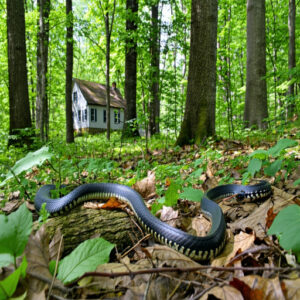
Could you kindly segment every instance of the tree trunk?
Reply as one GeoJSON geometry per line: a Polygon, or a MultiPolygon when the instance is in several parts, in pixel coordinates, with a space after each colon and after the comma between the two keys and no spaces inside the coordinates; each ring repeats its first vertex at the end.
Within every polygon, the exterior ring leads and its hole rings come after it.
{"type": "Polygon", "coordinates": [[[110,112],[110,41],[111,43],[109,28],[109,14],[107,11],[106,16],[105,22],[106,34],[106,98],[107,124],[107,139],[110,140],[111,119],[110,112]]]}
{"type": "Polygon", "coordinates": [[[215,134],[215,114],[216,80],[216,54],[217,34],[218,0],[204,0],[202,1],[192,0],[191,19],[191,39],[190,54],[187,95],[184,118],[179,136],[177,140],[176,144],[180,146],[193,143],[199,144],[207,137],[215,134]]]}
{"type": "Polygon", "coordinates": [[[24,0],[6,0],[7,10],[7,35],[8,57],[9,87],[9,102],[10,124],[9,135],[17,135],[17,139],[9,138],[9,145],[14,144],[22,146],[22,142],[28,141],[28,137],[24,136],[24,132],[20,132],[22,129],[31,128],[31,121],[29,100],[27,75],[26,56],[25,31],[24,0]]]}
{"type": "MultiPolygon", "coordinates": [[[[291,72],[292,69],[296,67],[296,58],[295,37],[295,29],[296,13],[296,9],[295,0],[289,0],[289,16],[288,20],[289,36],[289,46],[288,59],[289,71],[291,72]]],[[[292,118],[295,110],[295,83],[293,83],[289,85],[288,92],[288,118],[292,118]]],[[[294,77],[290,74],[290,80],[294,77]]]]}
{"type": "Polygon", "coordinates": [[[50,0],[39,0],[37,1],[40,14],[39,17],[39,27],[37,47],[37,85],[36,108],[36,128],[40,130],[40,136],[42,140],[48,140],[48,105],[47,86],[48,56],[49,34],[49,24],[50,4],[50,0]]]}
{"type": "Polygon", "coordinates": [[[64,237],[64,254],[68,254],[82,242],[95,236],[99,236],[107,240],[112,243],[116,244],[119,254],[128,246],[133,246],[141,237],[141,235],[137,228],[125,212],[117,210],[104,210],[82,209],[79,207],[73,209],[65,215],[59,216],[51,219],[45,224],[51,240],[57,230],[59,227],[64,237]]]}
{"type": "Polygon", "coordinates": [[[247,58],[246,91],[246,97],[244,115],[245,126],[248,127],[255,126],[261,129],[267,128],[267,123],[265,120],[268,116],[267,98],[266,75],[266,52],[265,29],[265,0],[247,0],[247,58]]]}
{"type": "Polygon", "coordinates": [[[137,40],[136,36],[137,28],[137,24],[138,0],[126,0],[126,9],[127,13],[126,18],[126,30],[127,36],[125,49],[126,47],[125,66],[125,97],[127,106],[126,108],[125,115],[124,134],[127,136],[139,136],[138,127],[136,121],[137,117],[136,104],[136,96],[137,74],[137,40]]]}
{"type": "Polygon", "coordinates": [[[66,143],[74,143],[73,115],[72,117],[72,85],[73,63],[73,21],[72,4],[72,0],[66,0],[66,12],[67,22],[66,45],[66,82],[65,91],[66,113],[66,143]]]}
{"type": "Polygon", "coordinates": [[[159,125],[160,110],[159,87],[159,80],[160,74],[159,70],[160,56],[160,31],[158,11],[159,5],[159,0],[155,0],[155,4],[153,4],[151,8],[152,16],[151,15],[152,21],[151,43],[150,47],[151,55],[151,81],[152,79],[151,88],[150,115],[149,126],[151,136],[152,135],[160,132],[159,125]]]}

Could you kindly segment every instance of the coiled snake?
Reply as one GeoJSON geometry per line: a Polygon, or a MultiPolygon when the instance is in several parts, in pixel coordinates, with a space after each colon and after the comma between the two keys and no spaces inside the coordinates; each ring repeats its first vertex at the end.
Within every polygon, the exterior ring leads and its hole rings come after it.
{"type": "Polygon", "coordinates": [[[145,205],[143,200],[139,193],[127,186],[118,184],[104,183],[85,184],[76,188],[68,194],[58,199],[50,199],[50,191],[55,189],[55,185],[46,185],[40,188],[35,197],[35,206],[38,211],[41,209],[43,203],[46,203],[46,209],[51,214],[59,214],[69,210],[80,203],[88,200],[103,199],[108,199],[113,196],[129,204],[139,221],[146,231],[152,234],[156,240],[167,245],[193,259],[198,260],[205,260],[210,259],[218,255],[221,251],[225,244],[226,238],[226,225],[222,210],[215,201],[221,198],[236,194],[238,199],[248,198],[253,199],[267,199],[271,194],[271,187],[269,183],[265,181],[261,181],[255,185],[247,186],[232,184],[218,186],[209,190],[203,197],[201,204],[201,209],[211,220],[212,224],[211,229],[207,236],[201,237],[194,236],[173,227],[161,221],[151,214],[145,205]]]}

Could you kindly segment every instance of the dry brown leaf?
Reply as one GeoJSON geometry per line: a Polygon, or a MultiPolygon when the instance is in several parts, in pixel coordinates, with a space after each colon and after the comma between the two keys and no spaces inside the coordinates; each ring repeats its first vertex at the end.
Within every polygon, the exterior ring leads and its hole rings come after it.
{"type": "Polygon", "coordinates": [[[195,267],[200,266],[199,264],[188,257],[169,247],[162,245],[158,245],[156,244],[155,246],[146,248],[149,253],[151,254],[152,260],[156,262],[159,265],[165,265],[173,267],[185,268],[186,267],[195,267]]]}
{"type": "Polygon", "coordinates": [[[192,219],[192,223],[191,225],[193,230],[195,230],[197,236],[206,236],[209,231],[211,227],[211,225],[210,221],[206,219],[203,215],[200,215],[200,216],[193,218],[192,219]]]}
{"type": "Polygon", "coordinates": [[[178,211],[175,210],[171,207],[163,206],[163,207],[160,214],[160,219],[164,222],[165,222],[171,226],[176,227],[176,223],[178,218],[178,211]]]}
{"type": "Polygon", "coordinates": [[[296,300],[300,299],[300,279],[295,279],[297,280],[283,280],[281,285],[284,293],[286,297],[286,299],[292,300],[296,300]]]}
{"type": "Polygon", "coordinates": [[[231,286],[225,286],[221,287],[215,287],[211,289],[200,298],[200,300],[215,299],[220,299],[225,300],[229,299],[240,300],[244,300],[244,299],[240,291],[239,291],[235,288],[231,286]]]}
{"type": "Polygon", "coordinates": [[[225,262],[225,266],[226,265],[235,257],[238,252],[242,252],[252,247],[253,244],[255,239],[255,235],[253,234],[249,234],[242,232],[240,232],[240,233],[234,236],[234,243],[232,252],[229,254],[225,262]]]}
{"type": "Polygon", "coordinates": [[[8,214],[16,210],[17,210],[17,208],[21,205],[21,201],[19,200],[13,200],[6,202],[4,207],[0,210],[7,214],[8,214]]]}
{"type": "MultiPolygon", "coordinates": [[[[52,275],[50,273],[48,268],[49,260],[49,247],[48,249],[49,242],[47,234],[44,226],[42,226],[36,233],[35,235],[32,234],[29,238],[28,243],[26,247],[25,252],[28,263],[27,272],[29,273],[33,273],[41,275],[50,280],[52,279],[52,275]]],[[[41,299],[44,298],[44,292],[46,288],[47,284],[37,279],[31,278],[33,277],[27,276],[31,279],[28,280],[28,299],[37,299],[37,295],[43,295],[41,299]]]]}
{"type": "Polygon", "coordinates": [[[254,210],[248,217],[238,220],[232,223],[228,224],[232,231],[239,230],[243,230],[244,232],[246,228],[250,228],[255,231],[256,236],[262,239],[265,237],[266,227],[266,218],[268,210],[273,206],[273,204],[270,199],[269,199],[261,205],[254,210]]]}
{"type": "Polygon", "coordinates": [[[151,171],[148,171],[148,173],[147,177],[137,182],[133,186],[134,190],[135,190],[142,195],[141,196],[145,199],[149,199],[156,195],[155,178],[155,172],[151,171]]]}
{"type": "Polygon", "coordinates": [[[59,248],[60,242],[63,237],[62,238],[62,234],[60,228],[58,228],[55,233],[49,245],[49,257],[50,261],[53,260],[57,260],[58,251],[60,251],[59,259],[60,259],[63,252],[64,247],[63,240],[61,245],[59,250],[59,248]]]}
{"type": "Polygon", "coordinates": [[[239,279],[244,282],[254,290],[258,290],[262,291],[263,299],[276,299],[280,300],[280,299],[284,300],[285,299],[281,286],[278,276],[272,279],[262,277],[255,275],[250,275],[243,277],[239,279]]]}

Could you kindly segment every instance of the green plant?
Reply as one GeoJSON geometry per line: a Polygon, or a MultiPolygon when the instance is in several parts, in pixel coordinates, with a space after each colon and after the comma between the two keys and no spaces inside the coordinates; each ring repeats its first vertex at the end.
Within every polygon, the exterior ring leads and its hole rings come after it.
{"type": "Polygon", "coordinates": [[[254,177],[256,173],[260,172],[262,168],[265,175],[272,177],[273,176],[286,165],[290,168],[295,167],[295,163],[290,161],[294,159],[291,157],[285,157],[285,152],[284,150],[288,148],[297,146],[299,142],[285,138],[278,141],[276,145],[267,150],[259,149],[250,154],[251,159],[248,165],[247,171],[243,175],[243,182],[247,181],[251,176],[254,177]]]}
{"type": "Polygon", "coordinates": [[[300,229],[300,206],[296,205],[290,205],[279,212],[268,231],[268,235],[276,235],[282,248],[288,251],[291,251],[295,253],[297,257],[298,263],[300,263],[300,237],[299,233],[300,229]]]}

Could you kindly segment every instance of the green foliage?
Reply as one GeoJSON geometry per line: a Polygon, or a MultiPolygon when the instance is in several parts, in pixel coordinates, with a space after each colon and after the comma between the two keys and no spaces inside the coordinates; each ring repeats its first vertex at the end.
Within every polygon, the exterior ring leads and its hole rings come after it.
{"type": "Polygon", "coordinates": [[[51,158],[52,154],[48,151],[48,147],[42,147],[42,148],[34,152],[32,152],[28,153],[25,157],[16,162],[16,164],[12,167],[10,172],[7,174],[6,178],[0,185],[0,187],[4,185],[6,181],[13,177],[18,175],[23,172],[28,170],[37,165],[41,165],[46,160],[51,158]]]}
{"type": "Polygon", "coordinates": [[[27,263],[26,256],[23,256],[22,262],[20,266],[11,274],[7,277],[4,280],[0,281],[0,300],[4,300],[9,299],[13,295],[16,290],[20,277],[25,278],[27,266],[27,263]]]}
{"type": "Polygon", "coordinates": [[[188,200],[197,202],[201,202],[203,196],[203,192],[201,190],[197,189],[194,189],[189,187],[187,188],[183,188],[183,192],[179,195],[180,197],[180,198],[188,200]]]}
{"type": "Polygon", "coordinates": [[[98,265],[103,264],[109,261],[110,252],[114,248],[114,244],[112,244],[101,238],[97,238],[89,240],[82,243],[69,255],[60,261],[59,266],[57,278],[61,280],[65,284],[73,281],[78,278],[85,273],[90,271],[94,271],[98,265]]]}
{"type": "Polygon", "coordinates": [[[247,168],[247,172],[243,174],[243,182],[245,182],[250,176],[254,177],[256,173],[260,172],[261,169],[264,168],[264,174],[271,177],[276,175],[277,172],[282,169],[285,165],[290,168],[293,168],[295,165],[295,163],[292,156],[285,157],[285,152],[284,150],[288,148],[297,146],[299,142],[289,139],[285,138],[278,141],[276,145],[267,150],[259,149],[251,153],[250,157],[252,157],[247,168]],[[278,158],[273,161],[270,160],[276,158],[278,158]]]}
{"type": "Polygon", "coordinates": [[[279,212],[268,231],[268,235],[276,235],[282,248],[288,251],[293,251],[297,256],[298,262],[300,262],[300,237],[299,233],[300,229],[300,207],[297,205],[290,205],[279,212]]]}
{"type": "MultiPolygon", "coordinates": [[[[12,213],[8,216],[0,215],[0,229],[1,227],[0,236],[0,258],[3,253],[7,257],[9,254],[13,259],[14,264],[17,257],[21,255],[23,252],[27,243],[29,235],[30,235],[32,226],[32,216],[24,203],[17,211],[12,213]]],[[[8,262],[11,262],[10,258],[8,262]]]]}

